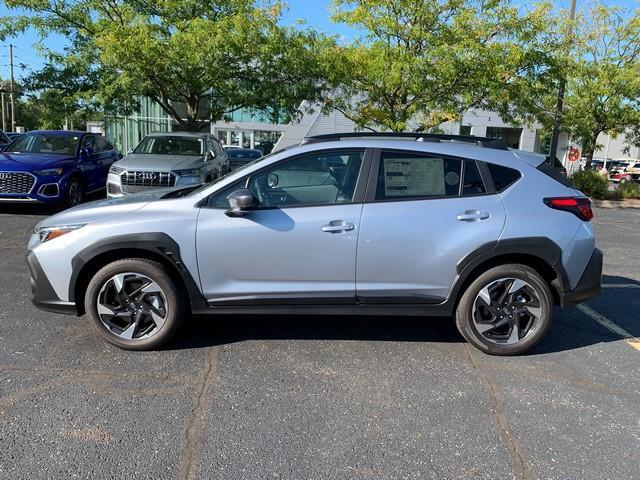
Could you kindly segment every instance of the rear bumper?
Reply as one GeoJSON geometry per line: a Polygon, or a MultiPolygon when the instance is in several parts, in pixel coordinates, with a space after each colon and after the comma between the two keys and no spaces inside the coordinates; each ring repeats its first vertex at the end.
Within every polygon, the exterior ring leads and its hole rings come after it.
{"type": "Polygon", "coordinates": [[[73,302],[68,302],[60,300],[44,272],[36,256],[32,251],[27,254],[27,263],[31,274],[30,281],[32,293],[32,303],[38,308],[48,312],[65,314],[78,315],[76,304],[73,302]]]}
{"type": "Polygon", "coordinates": [[[563,308],[583,302],[600,294],[601,290],[601,280],[603,259],[603,255],[602,251],[596,248],[593,253],[581,278],[575,288],[570,291],[560,293],[560,304],[563,308]]]}

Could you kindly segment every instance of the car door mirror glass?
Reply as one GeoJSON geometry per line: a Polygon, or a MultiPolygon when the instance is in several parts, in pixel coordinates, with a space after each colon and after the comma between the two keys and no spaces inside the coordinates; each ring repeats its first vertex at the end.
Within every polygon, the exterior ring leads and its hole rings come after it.
{"type": "Polygon", "coordinates": [[[228,217],[237,217],[245,215],[258,206],[258,203],[252,192],[248,189],[238,189],[231,193],[227,198],[230,208],[225,212],[228,217]]]}
{"type": "Polygon", "coordinates": [[[215,151],[214,150],[210,150],[206,153],[205,157],[205,161],[209,161],[215,159],[216,157],[215,151]]]}

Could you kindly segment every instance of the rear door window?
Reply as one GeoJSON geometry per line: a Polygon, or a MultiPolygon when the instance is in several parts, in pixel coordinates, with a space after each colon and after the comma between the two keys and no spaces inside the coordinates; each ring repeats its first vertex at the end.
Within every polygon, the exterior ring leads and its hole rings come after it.
{"type": "Polygon", "coordinates": [[[446,158],[427,153],[387,151],[382,151],[380,161],[376,193],[376,201],[419,199],[437,197],[458,196],[460,192],[461,172],[462,160],[446,158]]]}

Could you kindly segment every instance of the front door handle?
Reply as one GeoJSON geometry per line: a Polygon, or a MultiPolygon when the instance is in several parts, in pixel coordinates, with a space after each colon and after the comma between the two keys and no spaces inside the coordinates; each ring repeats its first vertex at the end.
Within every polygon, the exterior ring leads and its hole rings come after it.
{"type": "Polygon", "coordinates": [[[329,222],[329,224],[323,226],[321,229],[323,232],[332,233],[340,233],[348,231],[351,231],[355,229],[355,225],[351,223],[346,222],[342,220],[336,220],[329,222]]]}
{"type": "Polygon", "coordinates": [[[487,212],[482,212],[478,210],[468,210],[464,212],[459,214],[455,217],[460,221],[471,222],[476,222],[488,219],[491,215],[487,212]]]}

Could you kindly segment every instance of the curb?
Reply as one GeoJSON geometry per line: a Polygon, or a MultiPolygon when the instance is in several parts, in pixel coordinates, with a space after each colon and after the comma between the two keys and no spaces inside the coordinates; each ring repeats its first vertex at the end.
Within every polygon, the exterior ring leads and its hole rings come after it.
{"type": "Polygon", "coordinates": [[[640,200],[633,199],[623,200],[602,200],[592,199],[592,206],[600,208],[625,208],[640,209],[640,200]]]}

